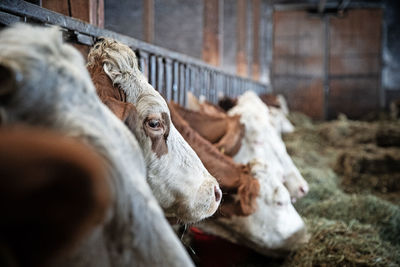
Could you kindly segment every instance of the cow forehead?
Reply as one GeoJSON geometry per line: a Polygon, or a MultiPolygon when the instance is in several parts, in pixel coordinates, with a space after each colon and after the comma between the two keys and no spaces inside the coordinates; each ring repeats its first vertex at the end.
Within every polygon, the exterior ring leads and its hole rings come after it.
{"type": "Polygon", "coordinates": [[[159,97],[155,95],[147,94],[138,98],[137,102],[136,103],[136,107],[139,113],[139,117],[143,119],[153,114],[158,114],[165,113],[169,115],[171,113],[170,112],[166,103],[164,99],[160,96],[159,97]]]}

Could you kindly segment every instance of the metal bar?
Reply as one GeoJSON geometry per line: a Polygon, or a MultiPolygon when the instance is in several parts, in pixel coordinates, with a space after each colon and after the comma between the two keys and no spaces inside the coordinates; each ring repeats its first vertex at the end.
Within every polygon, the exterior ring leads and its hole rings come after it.
{"type": "Polygon", "coordinates": [[[186,66],[185,71],[185,85],[184,96],[183,103],[182,105],[186,107],[187,103],[187,92],[190,91],[191,91],[191,70],[189,66],[186,66]]]}
{"type": "Polygon", "coordinates": [[[157,57],[157,91],[162,95],[165,97],[166,96],[165,85],[165,80],[164,69],[165,65],[162,57],[157,57]]]}
{"type": "Polygon", "coordinates": [[[172,60],[168,58],[167,57],[165,66],[166,78],[166,94],[165,96],[167,101],[173,100],[172,99],[172,64],[172,60]]]}
{"type": "Polygon", "coordinates": [[[150,55],[149,60],[149,82],[155,89],[156,87],[156,56],[154,55],[150,55]]]}
{"type": "Polygon", "coordinates": [[[178,103],[179,103],[178,93],[179,85],[179,63],[176,61],[174,61],[173,64],[173,87],[172,85],[173,93],[172,100],[178,103]]]}
{"type": "Polygon", "coordinates": [[[179,92],[178,90],[179,96],[179,104],[183,106],[184,106],[186,90],[188,89],[185,86],[185,65],[183,64],[179,64],[179,92]]]}

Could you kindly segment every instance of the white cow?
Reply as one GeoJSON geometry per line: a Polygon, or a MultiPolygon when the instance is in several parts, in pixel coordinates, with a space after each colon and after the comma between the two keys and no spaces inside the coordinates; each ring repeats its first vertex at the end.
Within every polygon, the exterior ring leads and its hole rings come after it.
{"type": "Polygon", "coordinates": [[[171,120],[169,110],[166,102],[160,94],[148,83],[146,77],[139,71],[136,55],[129,47],[114,40],[106,38],[101,38],[92,49],[88,57],[88,68],[100,63],[104,71],[111,80],[113,84],[126,94],[126,101],[133,104],[136,108],[138,113],[138,122],[133,130],[143,152],[148,171],[147,180],[155,196],[168,217],[176,217],[185,222],[195,222],[212,215],[218,207],[222,196],[221,191],[215,178],[211,176],[193,150],[186,142],[174,126],[171,120]]]}
{"type": "Polygon", "coordinates": [[[191,261],[181,244],[171,229],[163,214],[146,181],[146,171],[143,157],[138,143],[126,127],[100,101],[86,69],[80,53],[71,46],[63,43],[61,34],[56,28],[41,28],[20,24],[6,29],[0,33],[0,109],[2,109],[2,122],[7,125],[22,123],[52,129],[69,136],[77,138],[93,147],[108,162],[109,181],[113,194],[113,202],[105,219],[98,222],[98,226],[83,240],[79,244],[71,254],[65,255],[52,265],[56,266],[91,266],[95,267],[108,266],[192,266],[191,261]]]}
{"type": "Polygon", "coordinates": [[[253,91],[248,91],[239,97],[237,105],[230,109],[228,115],[241,115],[241,124],[245,125],[245,135],[242,141],[241,147],[239,151],[234,157],[235,162],[246,163],[255,158],[264,160],[270,167],[271,174],[277,177],[281,177],[283,182],[288,189],[293,201],[304,196],[308,192],[309,188],[307,183],[302,176],[288,154],[285,145],[270,121],[270,116],[268,108],[253,91]]]}
{"type": "Polygon", "coordinates": [[[250,162],[251,172],[254,177],[259,180],[260,190],[257,200],[258,208],[254,213],[248,216],[234,216],[231,218],[226,218],[222,217],[204,221],[200,224],[200,228],[206,232],[222,237],[235,243],[245,245],[265,255],[274,255],[278,256],[291,250],[295,250],[300,245],[308,241],[308,236],[304,222],[291,203],[288,190],[283,186],[282,182],[269,172],[270,163],[267,165],[256,159],[250,162]]]}

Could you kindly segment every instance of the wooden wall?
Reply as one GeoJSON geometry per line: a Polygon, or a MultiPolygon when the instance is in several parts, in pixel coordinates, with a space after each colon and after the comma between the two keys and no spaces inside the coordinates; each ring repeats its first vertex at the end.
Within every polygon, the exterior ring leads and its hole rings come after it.
{"type": "Polygon", "coordinates": [[[287,99],[291,109],[301,111],[314,118],[322,119],[323,115],[323,106],[324,102],[323,95],[323,55],[324,51],[323,38],[323,25],[319,18],[311,17],[304,11],[287,11],[283,12],[279,11],[274,13],[273,71],[273,87],[275,91],[283,94],[287,99]]]}
{"type": "Polygon", "coordinates": [[[381,9],[361,9],[357,10],[350,10],[342,17],[331,16],[325,17],[309,14],[305,11],[278,11],[274,13],[273,75],[272,75],[274,90],[286,96],[291,109],[303,112],[316,119],[330,118],[336,118],[339,113],[343,113],[352,118],[360,118],[368,113],[378,111],[381,88],[381,29],[382,13],[381,9]]]}
{"type": "Polygon", "coordinates": [[[332,17],[330,23],[330,52],[329,95],[327,101],[328,107],[327,114],[328,118],[336,118],[339,113],[343,113],[353,118],[359,118],[370,112],[379,110],[380,90],[381,79],[380,75],[381,71],[381,31],[382,11],[379,9],[366,9],[362,10],[350,10],[344,18],[338,18],[332,17]]]}

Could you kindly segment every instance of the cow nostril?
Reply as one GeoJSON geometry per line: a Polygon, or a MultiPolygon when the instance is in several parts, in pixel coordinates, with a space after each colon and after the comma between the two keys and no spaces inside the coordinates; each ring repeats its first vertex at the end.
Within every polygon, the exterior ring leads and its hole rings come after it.
{"type": "Polygon", "coordinates": [[[304,194],[308,193],[307,192],[307,189],[302,186],[300,186],[300,192],[304,194]]]}
{"type": "Polygon", "coordinates": [[[214,193],[216,202],[219,202],[221,200],[222,194],[222,193],[219,187],[218,186],[214,186],[214,193]]]}

